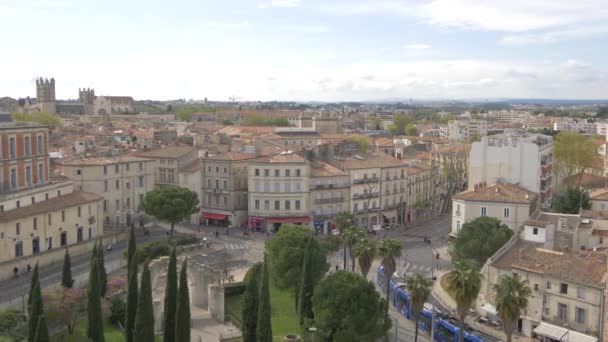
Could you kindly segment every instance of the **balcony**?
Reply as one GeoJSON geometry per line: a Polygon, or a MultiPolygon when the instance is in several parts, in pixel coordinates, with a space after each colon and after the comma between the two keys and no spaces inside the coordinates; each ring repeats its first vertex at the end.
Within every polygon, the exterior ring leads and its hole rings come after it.
{"type": "Polygon", "coordinates": [[[353,195],[353,199],[361,199],[374,198],[379,196],[379,194],[377,193],[364,193],[362,194],[355,194],[353,195]]]}
{"type": "Polygon", "coordinates": [[[341,203],[345,201],[346,200],[342,197],[340,198],[323,198],[315,199],[314,203],[317,204],[336,203],[341,203]]]}
{"type": "Polygon", "coordinates": [[[360,184],[375,183],[379,182],[380,179],[376,177],[372,178],[368,178],[358,179],[353,180],[353,183],[356,184],[360,184]]]}

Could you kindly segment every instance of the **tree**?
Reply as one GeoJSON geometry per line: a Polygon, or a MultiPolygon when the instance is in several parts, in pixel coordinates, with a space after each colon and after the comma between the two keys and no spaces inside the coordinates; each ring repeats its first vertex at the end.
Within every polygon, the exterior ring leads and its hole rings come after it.
{"type": "Polygon", "coordinates": [[[406,284],[406,288],[411,300],[411,304],[412,310],[414,314],[415,326],[415,342],[417,342],[418,332],[419,329],[418,324],[420,317],[420,313],[423,308],[424,304],[430,295],[433,283],[420,274],[415,274],[414,276],[407,279],[406,284]]]}
{"type": "MultiPolygon", "coordinates": [[[[346,231],[349,227],[353,225],[355,221],[352,213],[350,212],[344,211],[339,213],[336,217],[336,225],[340,234],[340,242],[343,242],[342,236],[342,232],[346,231]]],[[[342,243],[343,249],[343,269],[346,269],[346,256],[347,246],[342,243]]]]}
{"type": "Polygon", "coordinates": [[[73,280],[71,270],[71,264],[70,257],[67,247],[65,251],[64,260],[62,274],[62,286],[65,288],[71,288],[73,285],[73,280]]]}
{"type": "Polygon", "coordinates": [[[97,255],[96,259],[98,260],[99,265],[100,287],[100,295],[102,298],[105,297],[107,290],[107,273],[105,267],[105,263],[103,243],[101,239],[99,239],[99,246],[97,249],[97,255]]]}
{"type": "Polygon", "coordinates": [[[377,249],[375,241],[368,239],[361,239],[354,245],[353,252],[354,256],[357,257],[359,267],[364,278],[367,278],[370,269],[373,261],[377,253],[377,249]]]}
{"type": "Polygon", "coordinates": [[[34,288],[32,292],[31,302],[29,307],[28,318],[28,341],[31,342],[35,341],[36,334],[40,317],[44,315],[43,303],[40,285],[39,280],[34,284],[34,288]]]}
{"type": "Polygon", "coordinates": [[[54,129],[61,126],[61,121],[59,117],[49,113],[41,112],[37,112],[29,114],[27,113],[21,113],[15,112],[10,115],[14,121],[32,122],[47,126],[52,129],[54,129]]]}
{"type": "Polygon", "coordinates": [[[88,318],[87,333],[87,337],[93,342],[103,342],[105,341],[103,329],[103,321],[101,305],[101,279],[99,267],[99,262],[96,255],[96,247],[94,247],[94,254],[91,264],[89,276],[88,296],[87,307],[88,318]]]}
{"type": "Polygon", "coordinates": [[[138,266],[137,262],[131,262],[130,270],[128,272],[127,304],[126,310],[125,325],[125,336],[126,342],[135,342],[133,334],[138,304],[138,270],[138,266]]]}
{"type": "Polygon", "coordinates": [[[471,148],[471,144],[452,144],[445,146],[434,146],[432,151],[433,159],[437,160],[440,168],[440,178],[444,188],[443,199],[441,210],[442,213],[447,213],[451,204],[451,199],[454,194],[461,189],[467,178],[469,153],[471,148]]]}
{"type": "Polygon", "coordinates": [[[311,234],[303,259],[302,270],[298,295],[297,306],[300,322],[300,326],[304,327],[309,320],[312,320],[313,316],[312,307],[312,297],[314,288],[316,284],[313,278],[313,272],[312,268],[313,262],[310,247],[313,238],[311,234]]]}
{"type": "Polygon", "coordinates": [[[128,282],[130,279],[131,265],[135,256],[136,252],[136,245],[135,228],[133,224],[130,228],[130,229],[127,252],[127,271],[128,273],[127,278],[128,282]]]}
{"type": "Polygon", "coordinates": [[[178,285],[177,280],[177,264],[176,249],[174,245],[172,250],[167,270],[164,305],[164,321],[163,342],[173,342],[175,338],[175,318],[177,302],[176,301],[176,297],[178,285]]]}
{"type": "Polygon", "coordinates": [[[405,130],[405,134],[409,136],[416,136],[418,135],[418,131],[416,126],[412,124],[410,124],[406,126],[405,130]]]}
{"type": "Polygon", "coordinates": [[[376,290],[374,284],[355,273],[344,271],[339,271],[329,275],[321,281],[315,289],[312,300],[315,324],[324,341],[362,342],[375,341],[384,336],[392,324],[386,311],[387,305],[376,290]]]}
{"type": "MultiPolygon", "coordinates": [[[[393,239],[385,239],[380,242],[378,250],[379,254],[382,258],[381,264],[383,268],[386,278],[387,276],[386,293],[386,302],[389,303],[390,293],[390,281],[393,275],[396,270],[396,258],[400,257],[402,253],[402,247],[400,241],[393,239]]],[[[388,313],[388,304],[386,309],[388,313]]]]}
{"type": "Polygon", "coordinates": [[[169,222],[171,226],[171,236],[173,236],[174,230],[174,225],[189,216],[198,212],[199,199],[196,193],[188,189],[174,186],[169,186],[153,190],[147,193],[144,198],[143,205],[145,213],[153,216],[160,220],[165,220],[169,222]]]}
{"type": "MultiPolygon", "coordinates": [[[[353,250],[354,245],[360,240],[364,238],[363,232],[356,226],[348,226],[345,230],[341,231],[342,243],[345,249],[348,249],[351,260],[351,272],[352,270],[354,273],[356,257],[353,250]]],[[[344,256],[346,259],[346,252],[344,256]]]]}
{"type": "Polygon", "coordinates": [[[34,340],[36,342],[49,342],[50,340],[46,319],[44,314],[43,314],[39,316],[38,321],[37,327],[34,340]]]}
{"type": "Polygon", "coordinates": [[[34,298],[34,293],[37,289],[36,290],[36,285],[39,284],[39,268],[37,262],[35,265],[32,273],[30,287],[28,297],[28,312],[29,312],[32,302],[34,298]]]}
{"type": "MultiPolygon", "coordinates": [[[[299,288],[299,284],[302,271],[302,262],[311,233],[308,228],[297,225],[291,225],[287,224],[282,226],[276,235],[270,240],[266,242],[266,251],[268,255],[268,268],[275,285],[281,289],[290,289],[295,292],[299,288]]],[[[324,246],[314,239],[310,243],[313,274],[312,278],[315,282],[322,278],[329,268],[326,259],[327,252],[324,246]]]]}
{"type": "Polygon", "coordinates": [[[243,297],[242,314],[241,318],[242,326],[243,342],[257,342],[257,324],[258,302],[258,298],[260,293],[259,286],[262,268],[262,263],[258,262],[251,267],[245,276],[246,290],[243,297]]]}
{"type": "Polygon", "coordinates": [[[481,216],[463,224],[461,230],[458,232],[455,240],[451,247],[450,252],[453,260],[466,260],[474,263],[480,267],[484,264],[486,260],[502,247],[513,235],[513,231],[496,218],[485,216],[481,216]]]}
{"type": "Polygon", "coordinates": [[[133,332],[133,341],[154,341],[154,318],[152,296],[151,281],[149,268],[147,263],[144,263],[141,279],[136,317],[133,332]]]}
{"type": "Polygon", "coordinates": [[[456,310],[459,320],[459,326],[460,330],[459,337],[459,342],[463,342],[464,324],[465,319],[468,314],[470,309],[477,297],[479,293],[481,285],[481,279],[478,271],[466,262],[462,261],[459,261],[454,263],[455,268],[447,274],[447,291],[457,304],[456,310]]]}
{"type": "Polygon", "coordinates": [[[258,310],[257,319],[258,317],[256,334],[258,342],[272,342],[273,338],[272,331],[271,317],[270,294],[269,283],[268,266],[267,257],[265,256],[260,279],[260,289],[258,310]]]}
{"type": "Polygon", "coordinates": [[[581,188],[573,186],[568,186],[563,192],[556,194],[553,204],[555,211],[559,213],[570,214],[578,214],[582,208],[586,210],[591,209],[591,203],[590,198],[588,192],[581,188]]]}
{"type": "Polygon", "coordinates": [[[357,143],[358,144],[360,153],[367,153],[369,148],[369,142],[368,138],[360,136],[354,136],[349,139],[349,140],[357,143]]]}
{"type": "Polygon", "coordinates": [[[531,290],[527,285],[527,281],[520,280],[519,276],[516,274],[511,275],[506,275],[501,278],[499,283],[493,286],[496,295],[495,299],[496,309],[502,322],[503,329],[507,337],[507,342],[511,342],[513,332],[522,311],[525,310],[528,304],[528,298],[531,294],[531,290]]]}
{"type": "Polygon", "coordinates": [[[412,115],[399,114],[394,117],[393,123],[395,126],[395,135],[402,135],[406,134],[406,127],[411,124],[415,121],[415,119],[412,115]]]}
{"type": "Polygon", "coordinates": [[[234,125],[234,124],[231,120],[227,119],[224,119],[222,122],[223,125],[226,126],[234,125]]]}
{"type": "Polygon", "coordinates": [[[554,165],[556,172],[560,173],[565,178],[569,177],[577,173],[583,174],[585,170],[592,167],[597,154],[597,148],[594,143],[579,133],[568,131],[561,131],[555,138],[554,145],[555,161],[554,165]]]}
{"type": "Polygon", "coordinates": [[[82,288],[68,288],[60,287],[53,290],[45,296],[46,306],[46,314],[48,318],[48,322],[53,326],[61,324],[65,326],[69,334],[72,335],[77,324],[86,310],[86,290],[82,288]]]}
{"type": "Polygon", "coordinates": [[[176,335],[175,342],[190,342],[191,317],[190,308],[189,292],[187,274],[187,258],[183,262],[180,274],[178,294],[178,299],[176,311],[176,329],[175,327],[176,335]]]}

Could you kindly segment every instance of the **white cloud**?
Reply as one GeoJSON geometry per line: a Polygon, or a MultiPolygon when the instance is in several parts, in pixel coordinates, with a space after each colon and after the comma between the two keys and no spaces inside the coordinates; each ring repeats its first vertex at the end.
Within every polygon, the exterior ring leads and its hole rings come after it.
{"type": "Polygon", "coordinates": [[[243,21],[245,22],[211,22],[207,23],[207,25],[214,28],[227,29],[236,29],[234,30],[243,29],[247,29],[250,27],[248,21],[243,21]]]}
{"type": "Polygon", "coordinates": [[[426,44],[409,44],[411,45],[406,45],[406,49],[417,50],[424,50],[429,49],[433,46],[426,44]]]}
{"type": "Polygon", "coordinates": [[[308,33],[312,34],[325,33],[330,31],[330,27],[323,25],[287,25],[283,26],[280,26],[281,29],[300,33],[308,33]]]}
{"type": "Polygon", "coordinates": [[[261,8],[276,7],[296,7],[300,6],[300,0],[272,0],[274,1],[261,2],[257,4],[257,7],[261,8]]]}
{"type": "Polygon", "coordinates": [[[519,45],[542,44],[549,44],[568,40],[589,38],[601,35],[608,34],[608,26],[604,25],[598,25],[594,26],[587,26],[551,31],[531,33],[513,34],[506,35],[501,39],[501,43],[507,45],[519,45]]]}

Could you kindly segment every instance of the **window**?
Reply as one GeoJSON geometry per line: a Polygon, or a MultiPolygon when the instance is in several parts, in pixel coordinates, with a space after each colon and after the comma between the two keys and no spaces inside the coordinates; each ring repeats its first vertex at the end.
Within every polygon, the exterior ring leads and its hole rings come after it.
{"type": "Polygon", "coordinates": [[[67,233],[66,231],[62,231],[61,233],[60,240],[60,245],[63,246],[67,245],[68,242],[67,237],[67,233]]]}
{"type": "Polygon", "coordinates": [[[255,171],[255,176],[259,176],[260,174],[260,170],[256,168],[255,171]]]}
{"type": "Polygon", "coordinates": [[[227,173],[227,169],[225,166],[223,169],[224,174],[225,173],[227,173]]]}
{"type": "Polygon", "coordinates": [[[115,173],[119,173],[119,166],[117,163],[115,166],[115,173]]]}
{"type": "Polygon", "coordinates": [[[270,207],[269,200],[264,200],[264,209],[266,210],[270,210],[270,207]]]}
{"type": "Polygon", "coordinates": [[[39,155],[41,155],[45,154],[43,150],[43,137],[39,135],[37,141],[38,149],[37,151],[39,155]]]}
{"type": "Polygon", "coordinates": [[[48,250],[51,250],[53,247],[53,242],[52,237],[49,237],[48,240],[48,250]]]}
{"type": "Polygon", "coordinates": [[[563,294],[567,294],[568,292],[568,284],[564,283],[561,283],[560,286],[560,293],[563,294]]]}
{"type": "Polygon", "coordinates": [[[290,169],[286,169],[285,171],[285,175],[286,177],[290,177],[290,169]]]}
{"type": "Polygon", "coordinates": [[[143,171],[143,162],[139,162],[139,171],[143,171]]]}
{"type": "Polygon", "coordinates": [[[456,227],[458,232],[461,228],[461,222],[457,220],[456,223],[456,227]]]}
{"type": "Polygon", "coordinates": [[[216,166],[216,173],[219,173],[219,168],[220,167],[216,166]]]}
{"type": "Polygon", "coordinates": [[[209,178],[207,182],[207,186],[210,190],[212,187],[212,180],[210,179],[209,178]]]}
{"type": "Polygon", "coordinates": [[[265,182],[264,185],[264,192],[270,192],[270,184],[269,182],[265,182]]]}
{"type": "Polygon", "coordinates": [[[126,200],[126,207],[129,208],[131,207],[130,202],[130,197],[127,197],[126,200]]]}
{"type": "Polygon", "coordinates": [[[35,201],[35,197],[32,196],[31,199],[31,203],[34,204],[35,204],[36,200],[35,201]]]}
{"type": "Polygon", "coordinates": [[[130,189],[130,182],[126,182],[125,185],[126,189],[130,189]]]}
{"type": "Polygon", "coordinates": [[[285,192],[289,193],[290,191],[291,193],[291,185],[289,182],[284,184],[284,188],[285,192]]]}
{"type": "Polygon", "coordinates": [[[255,192],[259,192],[260,190],[260,184],[257,180],[254,184],[255,192]]]}
{"type": "Polygon", "coordinates": [[[11,188],[17,188],[17,170],[13,168],[13,169],[10,170],[11,182],[11,188]]]}
{"type": "Polygon", "coordinates": [[[280,210],[280,201],[276,200],[274,202],[274,209],[276,210],[280,210]]]}
{"type": "Polygon", "coordinates": [[[103,202],[103,211],[106,212],[107,212],[108,208],[108,202],[109,201],[105,200],[103,202]]]}
{"type": "Polygon", "coordinates": [[[533,235],[538,235],[538,228],[534,227],[533,230],[533,235]]]}
{"type": "Polygon", "coordinates": [[[585,299],[585,288],[579,287],[577,289],[577,298],[581,299],[585,299]]]}
{"type": "Polygon", "coordinates": [[[505,218],[509,218],[510,214],[510,208],[504,208],[503,211],[503,215],[505,218]]]}
{"type": "Polygon", "coordinates": [[[16,202],[16,207],[19,208],[20,208],[20,202],[18,199],[16,202]]]}
{"type": "Polygon", "coordinates": [[[140,205],[143,204],[144,200],[144,194],[139,194],[139,201],[140,205]]]}
{"type": "Polygon", "coordinates": [[[226,207],[227,207],[228,203],[227,205],[228,198],[229,197],[225,196],[223,198],[223,206],[226,207]]]}
{"type": "Polygon", "coordinates": [[[280,171],[279,169],[275,169],[274,172],[275,177],[279,177],[280,175],[280,171]]]}
{"type": "Polygon", "coordinates": [[[83,238],[83,229],[82,227],[78,227],[77,232],[77,243],[82,242],[83,238]]]}
{"type": "Polygon", "coordinates": [[[108,192],[108,182],[106,179],[104,182],[104,192],[108,192]]]}
{"type": "Polygon", "coordinates": [[[33,220],[33,229],[36,230],[37,230],[37,224],[38,222],[36,217],[34,217],[33,220]]]}
{"type": "Polygon", "coordinates": [[[356,212],[358,211],[358,203],[354,203],[353,211],[356,212]]]}
{"type": "Polygon", "coordinates": [[[546,289],[551,289],[551,282],[549,281],[547,281],[546,285],[546,289]]]}
{"type": "Polygon", "coordinates": [[[49,198],[49,197],[48,193],[45,193],[45,200],[48,200],[49,198]]]}
{"type": "Polygon", "coordinates": [[[483,206],[485,207],[481,207],[481,216],[486,216],[487,214],[487,207],[483,206]]]}
{"type": "Polygon", "coordinates": [[[16,158],[16,149],[15,138],[13,137],[12,136],[9,140],[9,158],[14,159],[12,158],[16,158]]]}
{"type": "Polygon", "coordinates": [[[259,201],[260,200],[255,200],[255,209],[259,209],[259,203],[260,205],[259,201]]]}
{"type": "Polygon", "coordinates": [[[215,182],[215,189],[219,189],[219,180],[216,179],[215,182]]]}
{"type": "Polygon", "coordinates": [[[40,242],[39,237],[35,237],[32,241],[32,254],[39,254],[40,252],[40,242]]]}
{"type": "Polygon", "coordinates": [[[116,200],[115,202],[116,206],[115,205],[116,209],[116,210],[120,210],[120,200],[116,200]]]}
{"type": "Polygon", "coordinates": [[[88,230],[88,239],[91,239],[92,237],[92,228],[89,227],[88,230]]]}
{"type": "Polygon", "coordinates": [[[264,169],[264,176],[267,177],[269,176],[269,169],[264,169]]]}
{"type": "Polygon", "coordinates": [[[81,217],[81,208],[79,205],[77,208],[77,216],[80,217],[81,217]]]}
{"type": "Polygon", "coordinates": [[[48,214],[48,218],[47,220],[49,225],[52,225],[52,214],[48,214]]]}
{"type": "Polygon", "coordinates": [[[223,189],[226,189],[227,191],[228,187],[228,182],[229,181],[225,180],[223,182],[223,189]]]}
{"type": "Polygon", "coordinates": [[[300,210],[301,208],[300,200],[295,200],[295,208],[296,210],[300,210]]]}
{"type": "Polygon", "coordinates": [[[120,182],[121,181],[117,180],[115,182],[115,187],[118,191],[120,188],[120,182]]]}
{"type": "Polygon", "coordinates": [[[557,310],[557,316],[559,320],[563,321],[567,321],[567,306],[566,304],[558,303],[557,310]]]}
{"type": "Polygon", "coordinates": [[[31,150],[30,137],[26,137],[24,138],[25,154],[26,156],[30,156],[31,154],[31,150]]]}
{"type": "Polygon", "coordinates": [[[128,163],[126,163],[125,166],[126,171],[130,171],[130,164],[128,163]]]}
{"type": "Polygon", "coordinates": [[[289,200],[286,200],[285,203],[285,210],[291,210],[291,205],[289,200]]]}
{"type": "Polygon", "coordinates": [[[144,185],[144,176],[139,176],[139,187],[143,187],[144,185]]]}
{"type": "Polygon", "coordinates": [[[16,231],[15,229],[16,235],[20,235],[20,223],[16,223],[16,231]]]}
{"type": "Polygon", "coordinates": [[[106,165],[104,165],[103,168],[103,174],[106,175],[107,175],[107,173],[108,169],[106,165]]]}
{"type": "Polygon", "coordinates": [[[585,324],[586,320],[586,310],[582,308],[576,307],[575,316],[575,321],[580,324],[585,324]]]}
{"type": "Polygon", "coordinates": [[[295,172],[297,177],[300,177],[301,175],[301,170],[300,169],[296,169],[295,172]]]}
{"type": "Polygon", "coordinates": [[[15,245],[15,257],[19,257],[23,256],[23,245],[22,241],[17,241],[15,245]]]}
{"type": "Polygon", "coordinates": [[[45,178],[44,175],[44,166],[42,163],[38,165],[38,182],[40,183],[44,183],[45,178]]]}
{"type": "Polygon", "coordinates": [[[301,184],[300,182],[296,182],[295,185],[295,192],[299,192],[303,191],[301,189],[301,184]]]}
{"type": "Polygon", "coordinates": [[[62,222],[65,222],[65,212],[63,209],[61,213],[61,218],[62,222]]]}

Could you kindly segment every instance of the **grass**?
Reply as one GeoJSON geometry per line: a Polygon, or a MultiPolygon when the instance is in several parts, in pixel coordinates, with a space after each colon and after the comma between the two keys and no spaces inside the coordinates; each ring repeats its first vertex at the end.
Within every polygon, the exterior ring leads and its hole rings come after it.
{"type": "MultiPolygon", "coordinates": [[[[271,299],[273,341],[282,341],[285,336],[289,334],[300,334],[300,328],[298,318],[295,312],[295,303],[293,294],[289,291],[279,289],[271,283],[270,293],[271,299]]],[[[238,321],[233,323],[240,327],[240,320],[242,309],[242,295],[236,296],[226,297],[225,306],[226,313],[238,321]]]]}
{"type": "MultiPolygon", "coordinates": [[[[87,340],[86,333],[87,326],[85,320],[80,321],[76,327],[73,335],[67,335],[67,332],[54,336],[50,341],[57,342],[81,342],[87,340]]],[[[106,342],[124,342],[125,340],[122,332],[117,328],[111,324],[106,320],[104,320],[104,334],[106,342]]],[[[157,336],[156,339],[157,342],[162,342],[162,336],[157,336]]]]}

